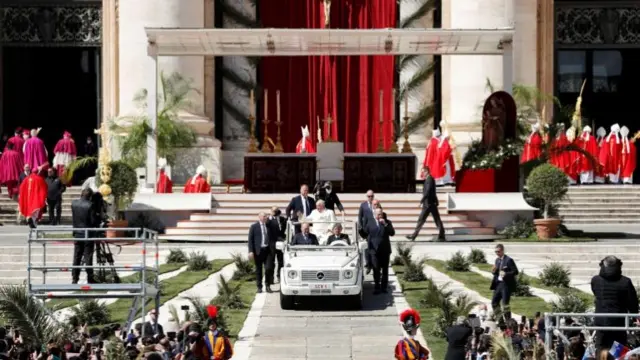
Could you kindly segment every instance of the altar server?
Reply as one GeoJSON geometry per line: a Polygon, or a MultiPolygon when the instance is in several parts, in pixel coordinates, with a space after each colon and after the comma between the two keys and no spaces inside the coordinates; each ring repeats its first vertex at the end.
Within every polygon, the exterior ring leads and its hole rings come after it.
{"type": "Polygon", "coordinates": [[[310,139],[310,135],[309,131],[308,126],[306,126],[301,128],[302,132],[302,137],[301,139],[298,143],[296,147],[296,153],[300,154],[301,153],[315,153],[316,151],[310,139]]]}
{"type": "Polygon", "coordinates": [[[63,178],[64,173],[70,164],[75,160],[77,155],[77,151],[75,143],[72,137],[70,132],[64,131],[62,139],[59,140],[54,148],[54,154],[53,165],[57,173],[59,178],[63,178]]]}
{"type": "Polygon", "coordinates": [[[426,166],[430,168],[437,166],[437,159],[438,147],[440,140],[441,133],[438,129],[434,129],[432,135],[431,139],[429,141],[425,150],[425,157],[423,163],[423,167],[426,166]]]}
{"type": "Polygon", "coordinates": [[[184,189],[184,193],[210,193],[211,189],[205,176],[207,172],[204,166],[200,165],[196,170],[196,174],[191,179],[186,182],[184,189]]]}
{"type": "Polygon", "coordinates": [[[12,198],[18,194],[18,188],[20,176],[24,166],[23,163],[23,158],[22,154],[15,150],[13,143],[8,143],[0,159],[0,184],[1,184],[7,187],[9,197],[12,198]]]}
{"type": "Polygon", "coordinates": [[[36,169],[40,172],[45,164],[46,162],[48,165],[48,153],[45,145],[43,141],[37,136],[40,130],[41,129],[33,129],[30,133],[30,138],[25,141],[24,148],[24,163],[30,165],[31,169],[36,169]]]}
{"type": "Polygon", "coordinates": [[[542,137],[540,133],[540,127],[539,122],[535,124],[531,125],[531,132],[528,136],[525,142],[521,156],[520,163],[523,164],[528,162],[539,158],[541,154],[542,144],[542,137]]]}
{"type": "Polygon", "coordinates": [[[621,176],[623,184],[633,184],[633,173],[635,169],[636,165],[636,157],[635,136],[632,140],[628,140],[629,130],[626,126],[622,126],[620,131],[622,147],[621,156],[621,176]]]}
{"type": "Polygon", "coordinates": [[[595,138],[591,134],[592,129],[588,126],[585,126],[582,133],[578,139],[576,144],[584,151],[592,157],[588,158],[585,154],[579,154],[578,165],[578,170],[581,184],[592,184],[594,181],[594,167],[597,163],[598,153],[598,146],[595,138]]]}
{"type": "Polygon", "coordinates": [[[605,181],[605,177],[604,166],[600,163],[599,159],[599,155],[602,150],[601,150],[605,140],[606,134],[606,130],[602,127],[597,128],[596,136],[597,152],[598,156],[596,158],[596,169],[594,169],[594,182],[596,183],[603,184],[605,181]]]}
{"type": "Polygon", "coordinates": [[[420,314],[416,310],[409,308],[401,313],[399,317],[400,324],[405,332],[405,334],[401,340],[397,344],[394,351],[395,359],[400,360],[427,360],[429,357],[429,351],[420,344],[415,338],[421,322],[420,314]]]}
{"type": "Polygon", "coordinates": [[[600,150],[599,157],[599,162],[601,166],[603,166],[605,175],[609,178],[609,182],[613,184],[619,183],[619,178],[621,166],[622,145],[619,132],[620,132],[620,127],[618,123],[611,126],[611,130],[605,139],[600,150]]]}
{"type": "Polygon", "coordinates": [[[171,180],[166,173],[166,159],[160,159],[159,162],[158,176],[158,180],[156,186],[156,193],[172,193],[172,189],[173,185],[171,180]]]}
{"type": "Polygon", "coordinates": [[[37,174],[38,173],[34,170],[29,176],[24,179],[20,186],[19,193],[19,213],[26,218],[30,227],[35,228],[37,223],[43,215],[43,208],[45,207],[47,195],[47,185],[43,177],[37,174]]]}
{"type": "Polygon", "coordinates": [[[455,164],[453,156],[453,150],[450,144],[449,133],[445,130],[440,138],[437,151],[437,160],[436,164],[437,168],[436,172],[432,171],[432,176],[434,176],[437,186],[451,184],[454,182],[455,172],[455,164]]]}

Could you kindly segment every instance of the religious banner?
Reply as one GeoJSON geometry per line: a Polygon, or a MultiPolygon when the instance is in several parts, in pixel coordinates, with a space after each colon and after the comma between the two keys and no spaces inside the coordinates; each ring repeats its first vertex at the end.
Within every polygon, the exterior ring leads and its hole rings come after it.
{"type": "Polygon", "coordinates": [[[503,91],[499,91],[490,95],[485,102],[483,109],[482,126],[482,141],[486,149],[491,150],[495,149],[503,143],[507,139],[514,139],[516,135],[516,124],[517,118],[515,101],[509,93],[503,91]]]}

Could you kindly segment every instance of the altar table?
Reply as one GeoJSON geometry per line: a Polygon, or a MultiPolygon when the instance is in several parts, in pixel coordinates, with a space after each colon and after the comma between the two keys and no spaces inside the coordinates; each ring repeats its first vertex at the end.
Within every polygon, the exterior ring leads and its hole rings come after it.
{"type": "Polygon", "coordinates": [[[254,193],[299,193],[301,184],[308,184],[311,191],[316,181],[316,158],[314,154],[293,154],[251,153],[245,155],[244,162],[244,184],[246,191],[254,193]]]}

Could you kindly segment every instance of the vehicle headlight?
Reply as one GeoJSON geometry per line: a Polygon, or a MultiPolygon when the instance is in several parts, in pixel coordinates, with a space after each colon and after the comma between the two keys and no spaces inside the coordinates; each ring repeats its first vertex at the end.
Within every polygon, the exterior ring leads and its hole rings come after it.
{"type": "Polygon", "coordinates": [[[343,277],[346,279],[351,279],[353,276],[353,271],[351,270],[345,270],[343,273],[343,277]]]}
{"type": "Polygon", "coordinates": [[[297,271],[293,270],[289,270],[287,274],[289,279],[293,279],[297,278],[297,275],[298,277],[297,271]]]}

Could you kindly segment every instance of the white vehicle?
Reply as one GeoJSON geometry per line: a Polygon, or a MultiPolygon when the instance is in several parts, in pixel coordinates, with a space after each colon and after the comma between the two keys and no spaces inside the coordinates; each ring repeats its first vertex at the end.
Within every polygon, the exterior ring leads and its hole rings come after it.
{"type": "Polygon", "coordinates": [[[328,245],[291,245],[294,235],[294,226],[300,224],[289,222],[287,228],[287,237],[285,242],[277,242],[276,247],[283,252],[284,264],[280,276],[280,304],[282,309],[294,309],[296,297],[344,296],[350,308],[361,309],[363,300],[364,261],[363,254],[367,244],[362,244],[358,239],[356,227],[354,221],[341,221],[345,233],[349,235],[352,244],[342,241],[335,241],[328,245]]]}

